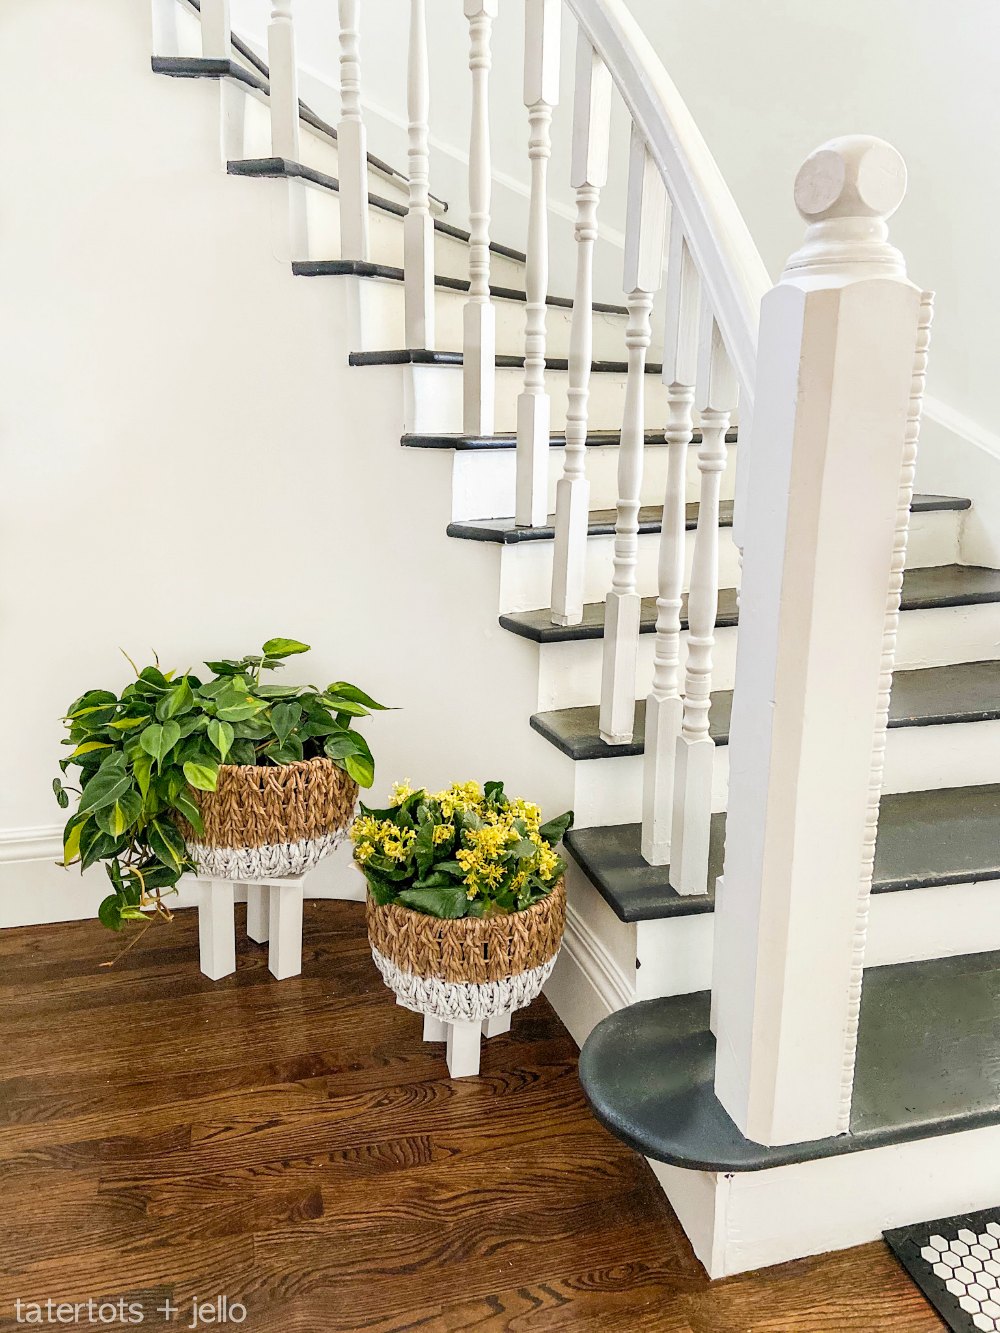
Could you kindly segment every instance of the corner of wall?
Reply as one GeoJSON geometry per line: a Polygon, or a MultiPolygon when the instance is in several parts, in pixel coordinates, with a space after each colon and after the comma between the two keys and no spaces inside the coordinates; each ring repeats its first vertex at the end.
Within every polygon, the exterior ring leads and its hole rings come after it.
{"type": "Polygon", "coordinates": [[[935,397],[925,396],[917,470],[917,486],[922,492],[960,495],[972,500],[972,507],[965,517],[961,540],[961,560],[967,564],[1000,567],[1000,436],[935,397]]]}

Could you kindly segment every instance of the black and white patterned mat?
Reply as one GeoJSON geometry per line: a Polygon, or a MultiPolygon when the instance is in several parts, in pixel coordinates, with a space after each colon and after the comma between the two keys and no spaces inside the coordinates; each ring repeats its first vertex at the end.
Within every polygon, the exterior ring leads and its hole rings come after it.
{"type": "Polygon", "coordinates": [[[884,1232],[885,1241],[901,1264],[954,1333],[1000,1333],[1000,1207],[936,1220],[884,1232]]]}

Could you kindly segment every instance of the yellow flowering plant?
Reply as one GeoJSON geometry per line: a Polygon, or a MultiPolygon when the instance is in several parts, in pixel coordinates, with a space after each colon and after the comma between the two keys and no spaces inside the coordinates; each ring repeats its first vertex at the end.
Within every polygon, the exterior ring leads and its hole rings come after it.
{"type": "Polygon", "coordinates": [[[487,782],[484,787],[467,781],[433,794],[398,783],[385,810],[363,806],[353,826],[354,858],[365,875],[374,901],[382,905],[394,902],[439,918],[484,917],[524,910],[550,894],[566,867],[554,849],[574,822],[571,811],[543,824],[538,805],[505,795],[503,782],[487,782]]]}

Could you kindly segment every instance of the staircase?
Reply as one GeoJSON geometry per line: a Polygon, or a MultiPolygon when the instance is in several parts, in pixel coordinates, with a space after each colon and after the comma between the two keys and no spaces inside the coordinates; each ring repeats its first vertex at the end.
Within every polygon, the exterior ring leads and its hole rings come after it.
{"type": "MultiPolygon", "coordinates": [[[[528,0],[525,90],[531,129],[531,206],[525,253],[489,236],[489,41],[497,0],[467,0],[473,89],[468,232],[428,190],[426,19],[424,0],[412,0],[409,48],[410,159],[404,172],[368,155],[360,107],[359,3],[341,3],[343,120],[333,127],[299,102],[290,0],[275,2],[267,63],[230,33],[224,0],[153,0],[154,73],[217,86],[221,161],[272,209],[274,252],[310,290],[319,282],[359,395],[395,424],[390,437],[358,441],[428,500],[411,511],[400,551],[413,564],[408,596],[459,597],[463,621],[441,619],[410,652],[435,656],[491,714],[440,743],[474,772],[505,764],[505,778],[578,817],[568,840],[570,924],[549,997],[582,1047],[580,1075],[597,1117],[649,1160],[712,1277],[871,1239],[884,1227],[986,1206],[1000,1199],[1000,1092],[995,1078],[1000,949],[1000,571],[962,562],[967,497],[911,493],[930,305],[906,280],[882,223],[902,197],[901,166],[878,140],[841,141],[809,159],[796,191],[811,237],[774,291],[736,208],[682,102],[620,0],[528,0]],[[549,119],[559,95],[560,11],[579,24],[572,108],[579,259],[575,295],[547,290],[549,119]],[[607,112],[614,89],[632,120],[624,303],[593,300],[594,221],[608,156],[607,112]]],[[[449,690],[441,683],[431,722],[410,719],[409,743],[434,748],[449,690]]]]}

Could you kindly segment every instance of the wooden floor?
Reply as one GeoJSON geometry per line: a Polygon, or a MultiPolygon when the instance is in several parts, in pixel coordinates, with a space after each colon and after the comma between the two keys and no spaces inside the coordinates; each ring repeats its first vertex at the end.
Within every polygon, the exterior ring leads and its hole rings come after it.
{"type": "Polygon", "coordinates": [[[15,1328],[15,1300],[80,1302],[124,1296],[144,1304],[146,1329],[168,1328],[156,1307],[171,1300],[175,1329],[191,1325],[191,1303],[225,1296],[246,1306],[245,1330],[308,1333],[330,1330],[550,1330],[682,1333],[927,1333],[944,1327],[881,1244],[710,1285],[645,1163],[605,1133],[590,1117],[576,1079],[574,1046],[544,999],[515,1017],[512,1033],[486,1045],[480,1079],[449,1081],[441,1047],[421,1043],[419,1018],[397,1007],[370,962],[358,903],[307,904],[303,978],[276,983],[266,969],[266,949],[241,943],[236,976],[214,984],[199,975],[194,913],[182,912],[172,926],[155,927],[111,969],[100,967],[121,945],[93,922],[0,931],[0,1329],[15,1328]]]}

